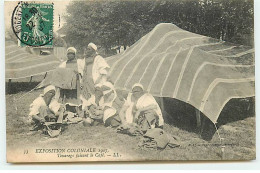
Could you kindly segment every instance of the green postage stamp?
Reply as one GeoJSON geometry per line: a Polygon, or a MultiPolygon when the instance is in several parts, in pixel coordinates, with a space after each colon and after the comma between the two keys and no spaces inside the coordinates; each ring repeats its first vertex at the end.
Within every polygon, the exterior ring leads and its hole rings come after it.
{"type": "Polygon", "coordinates": [[[14,32],[19,40],[18,43],[20,47],[29,46],[37,47],[41,46],[48,47],[52,47],[53,43],[53,4],[51,3],[42,3],[36,2],[38,3],[30,2],[20,2],[17,6],[13,12],[12,19],[12,25],[14,32]]]}

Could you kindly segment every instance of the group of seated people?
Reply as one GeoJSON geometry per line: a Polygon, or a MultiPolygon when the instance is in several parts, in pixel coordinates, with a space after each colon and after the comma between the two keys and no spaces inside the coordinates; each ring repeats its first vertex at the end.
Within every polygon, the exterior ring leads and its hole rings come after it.
{"type": "Polygon", "coordinates": [[[73,121],[73,118],[82,121],[84,126],[92,126],[100,124],[104,124],[105,126],[116,127],[124,125],[133,124],[137,125],[142,131],[155,128],[163,128],[164,122],[161,110],[158,104],[153,96],[145,91],[142,85],[138,83],[132,86],[132,90],[127,95],[127,97],[120,98],[113,84],[109,79],[109,67],[104,58],[97,54],[97,45],[90,43],[84,53],[84,58],[76,58],[76,49],[72,47],[68,48],[67,53],[67,60],[60,65],[57,69],[72,69],[75,75],[71,74],[72,77],[64,72],[66,71],[55,72],[53,76],[62,75],[58,77],[61,83],[54,82],[44,87],[43,94],[36,98],[30,106],[30,111],[29,116],[34,125],[32,130],[38,130],[43,128],[46,122],[56,122],[61,116],[63,121],[73,121]]]}

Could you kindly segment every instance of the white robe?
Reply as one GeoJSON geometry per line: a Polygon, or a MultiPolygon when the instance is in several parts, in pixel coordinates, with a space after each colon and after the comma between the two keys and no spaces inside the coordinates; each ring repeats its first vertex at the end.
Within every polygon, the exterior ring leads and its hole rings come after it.
{"type": "MultiPolygon", "coordinates": [[[[81,59],[77,59],[77,65],[78,73],[82,74],[80,75],[83,76],[83,71],[85,67],[85,58],[81,59]]],[[[66,65],[67,61],[62,62],[59,66],[59,68],[66,68],[66,65]]]]}
{"type": "MultiPolygon", "coordinates": [[[[101,80],[97,81],[101,76],[102,75],[106,75],[108,74],[108,70],[110,67],[107,63],[104,58],[99,55],[97,55],[94,59],[94,60],[92,68],[92,78],[95,85],[96,86],[102,86],[107,81],[103,81],[101,80]]],[[[95,96],[92,95],[88,100],[83,97],[83,95],[81,95],[80,98],[82,102],[83,108],[87,108],[89,105],[94,104],[95,96]]],[[[85,65],[80,68],[84,69],[85,67],[85,65]]],[[[82,71],[82,76],[83,74],[83,69],[82,71]]],[[[85,62],[85,59],[84,60],[85,62]]],[[[79,68],[79,65],[78,66],[79,68]]]]}
{"type": "Polygon", "coordinates": [[[164,122],[161,110],[158,104],[152,95],[148,93],[146,93],[138,99],[136,103],[136,106],[137,110],[142,109],[149,106],[153,105],[157,106],[156,107],[155,111],[159,118],[159,121],[158,125],[161,126],[165,123],[164,122]]]}
{"type": "MultiPolygon", "coordinates": [[[[33,104],[30,104],[29,120],[32,120],[32,116],[39,114],[39,111],[40,107],[45,106],[47,106],[43,98],[43,97],[42,93],[40,96],[35,99],[32,103],[33,104]]],[[[50,103],[48,107],[49,107],[51,111],[52,110],[55,115],[57,114],[61,106],[60,102],[59,104],[58,101],[54,98],[53,98],[50,103]]]]}
{"type": "Polygon", "coordinates": [[[97,55],[94,59],[94,61],[92,69],[92,75],[94,83],[95,84],[99,83],[98,82],[97,80],[99,79],[101,75],[106,75],[108,74],[108,70],[110,67],[107,63],[104,58],[99,55],[97,55]]]}
{"type": "MultiPolygon", "coordinates": [[[[158,104],[152,95],[148,93],[146,93],[138,99],[136,103],[136,106],[137,110],[141,109],[148,106],[155,105],[156,105],[156,107],[155,111],[159,118],[159,122],[158,125],[160,126],[164,125],[164,122],[161,110],[158,104]]],[[[126,122],[129,123],[133,123],[133,117],[134,119],[133,110],[134,103],[135,102],[131,101],[132,93],[129,93],[125,102],[124,106],[126,106],[128,107],[125,114],[126,122]]]]}
{"type": "Polygon", "coordinates": [[[133,114],[133,110],[134,102],[132,102],[131,97],[132,97],[132,93],[129,93],[125,102],[123,106],[123,107],[127,107],[127,109],[125,113],[125,115],[126,123],[130,124],[133,123],[133,119],[134,115],[133,114]]]}

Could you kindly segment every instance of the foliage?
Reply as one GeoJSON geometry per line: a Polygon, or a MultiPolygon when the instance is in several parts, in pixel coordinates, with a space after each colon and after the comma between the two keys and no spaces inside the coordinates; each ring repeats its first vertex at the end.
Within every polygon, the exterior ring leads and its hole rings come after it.
{"type": "Polygon", "coordinates": [[[67,12],[65,30],[67,43],[74,46],[78,49],[82,51],[89,42],[93,42],[102,47],[107,51],[111,49],[111,47],[120,45],[129,46],[134,43],[159,23],[165,22],[172,23],[183,29],[203,35],[239,44],[253,45],[253,0],[199,0],[149,1],[111,1],[73,1],[67,8],[67,12]]]}

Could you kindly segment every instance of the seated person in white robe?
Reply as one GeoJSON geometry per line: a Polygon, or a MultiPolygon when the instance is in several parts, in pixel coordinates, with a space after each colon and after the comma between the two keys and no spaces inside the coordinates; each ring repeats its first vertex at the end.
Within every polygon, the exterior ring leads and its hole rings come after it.
{"type": "Polygon", "coordinates": [[[125,102],[120,112],[120,118],[122,119],[123,123],[124,124],[135,123],[144,131],[158,127],[163,129],[164,122],[161,110],[158,104],[152,95],[148,93],[145,93],[142,85],[140,84],[135,84],[132,88],[132,92],[128,94],[127,100],[125,102]]]}
{"type": "Polygon", "coordinates": [[[87,115],[86,118],[86,124],[87,122],[91,125],[95,125],[102,120],[105,126],[117,127],[121,124],[121,120],[119,116],[118,110],[120,110],[121,104],[122,106],[121,102],[117,96],[117,94],[114,87],[112,83],[108,81],[107,81],[96,86],[96,91],[95,95],[91,97],[88,101],[86,100],[83,101],[83,110],[85,110],[87,115]]]}
{"type": "Polygon", "coordinates": [[[31,130],[39,130],[43,128],[43,123],[45,122],[49,122],[56,121],[59,115],[59,114],[64,112],[64,108],[63,107],[55,98],[55,87],[51,85],[50,85],[45,88],[44,89],[44,94],[38,95],[40,96],[36,98],[30,106],[29,120],[31,121],[34,126],[31,130]]]}
{"type": "Polygon", "coordinates": [[[119,116],[119,113],[121,102],[117,96],[116,90],[115,89],[113,85],[110,81],[105,81],[107,82],[102,83],[101,88],[102,93],[103,91],[103,96],[100,100],[100,103],[99,103],[102,108],[103,112],[103,121],[106,127],[107,126],[116,127],[120,125],[121,125],[121,120],[119,116]]]}

